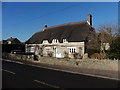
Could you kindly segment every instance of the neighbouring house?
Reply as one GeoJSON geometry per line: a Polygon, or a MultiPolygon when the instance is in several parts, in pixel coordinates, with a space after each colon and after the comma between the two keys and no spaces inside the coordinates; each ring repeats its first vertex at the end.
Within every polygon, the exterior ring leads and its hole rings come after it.
{"type": "Polygon", "coordinates": [[[4,41],[1,43],[6,44],[20,44],[21,43],[17,38],[13,38],[11,37],[6,40],[2,40],[4,41]]]}
{"type": "Polygon", "coordinates": [[[87,43],[90,43],[91,39],[94,39],[94,35],[95,31],[94,27],[92,25],[92,16],[90,13],[88,16],[88,20],[86,20],[78,22],[64,24],[50,27],[47,27],[47,25],[45,25],[43,30],[35,33],[30,39],[26,41],[26,52],[29,53],[34,53],[36,55],[47,56],[61,58],[68,57],[72,58],[76,56],[80,58],[82,58],[85,53],[85,47],[87,43]]]}
{"type": "Polygon", "coordinates": [[[11,37],[6,40],[2,40],[2,52],[5,53],[10,53],[16,51],[14,52],[19,52],[17,51],[21,52],[25,52],[25,44],[20,42],[17,38],[13,38],[11,37]]]}

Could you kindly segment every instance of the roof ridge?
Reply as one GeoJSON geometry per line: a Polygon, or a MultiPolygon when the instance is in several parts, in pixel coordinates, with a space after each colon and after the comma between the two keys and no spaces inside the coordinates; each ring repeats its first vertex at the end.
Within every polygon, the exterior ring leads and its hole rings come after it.
{"type": "MultiPolygon", "coordinates": [[[[84,21],[74,22],[66,23],[58,25],[52,26],[47,28],[46,30],[52,28],[54,28],[67,25],[71,25],[72,23],[72,25],[78,23],[86,23],[88,21],[86,20],[82,20],[84,21]]],[[[42,30],[40,31],[35,32],[37,33],[44,32],[42,30]]]]}
{"type": "Polygon", "coordinates": [[[69,25],[79,23],[87,22],[87,20],[83,20],[85,21],[74,22],[66,23],[58,25],[52,26],[47,28],[46,30],[51,28],[58,27],[66,25],[69,25]]]}

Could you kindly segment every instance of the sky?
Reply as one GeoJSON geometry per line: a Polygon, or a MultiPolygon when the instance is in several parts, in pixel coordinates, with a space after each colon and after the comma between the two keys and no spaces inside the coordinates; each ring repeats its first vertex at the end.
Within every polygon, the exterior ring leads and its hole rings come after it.
{"type": "Polygon", "coordinates": [[[7,39],[11,37],[16,38],[17,38],[22,42],[24,42],[29,39],[32,35],[38,31],[39,31],[43,30],[43,26],[46,25],[49,27],[66,23],[84,21],[82,20],[87,20],[87,14],[92,14],[93,24],[93,28],[94,26],[97,31],[97,27],[100,25],[107,24],[116,24],[118,20],[118,3],[116,2],[3,2],[2,5],[2,39],[7,39]]]}

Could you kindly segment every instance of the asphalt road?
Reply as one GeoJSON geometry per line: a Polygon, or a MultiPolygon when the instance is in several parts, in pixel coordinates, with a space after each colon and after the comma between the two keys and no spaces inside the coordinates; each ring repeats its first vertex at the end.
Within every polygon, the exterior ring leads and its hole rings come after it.
{"type": "Polygon", "coordinates": [[[22,64],[15,63],[13,62],[3,61],[2,64],[2,86],[3,90],[5,88],[58,88],[62,89],[75,88],[118,88],[118,81],[116,80],[101,78],[89,76],[77,74],[75,74],[64,72],[53,70],[37,67],[30,66],[22,64]]]}

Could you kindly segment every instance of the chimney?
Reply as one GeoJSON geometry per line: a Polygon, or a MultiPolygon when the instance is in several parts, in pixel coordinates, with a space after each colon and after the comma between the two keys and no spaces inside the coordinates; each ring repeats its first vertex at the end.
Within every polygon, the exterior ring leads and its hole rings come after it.
{"type": "Polygon", "coordinates": [[[88,21],[90,24],[91,26],[92,24],[92,15],[90,14],[88,14],[88,21]]]}
{"type": "Polygon", "coordinates": [[[44,25],[44,27],[43,31],[47,29],[47,25],[44,25]]]}

